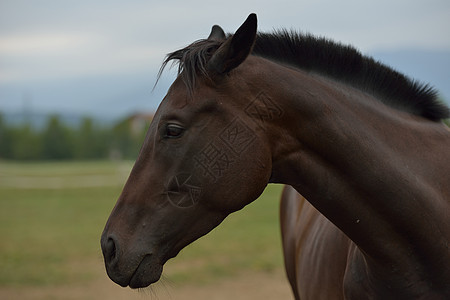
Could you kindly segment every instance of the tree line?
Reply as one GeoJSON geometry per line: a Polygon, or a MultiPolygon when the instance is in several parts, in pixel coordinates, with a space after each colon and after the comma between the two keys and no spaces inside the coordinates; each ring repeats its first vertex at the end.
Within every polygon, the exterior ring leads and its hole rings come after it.
{"type": "Polygon", "coordinates": [[[113,125],[107,126],[102,126],[98,124],[91,118],[85,117],[77,127],[69,126],[63,122],[59,116],[55,115],[49,117],[44,127],[40,129],[35,129],[30,123],[25,123],[18,125],[7,124],[0,113],[0,160],[21,160],[25,161],[42,160],[85,160],[108,159],[135,159],[137,156],[148,126],[143,126],[142,130],[138,132],[131,130],[131,124],[128,120],[124,120],[113,125]]]}
{"type": "MultiPolygon", "coordinates": [[[[0,160],[20,160],[24,161],[45,160],[87,160],[110,159],[136,159],[140,148],[142,144],[149,124],[137,130],[131,128],[132,124],[129,119],[125,119],[113,125],[107,126],[102,126],[97,123],[91,118],[85,117],[78,127],[69,126],[63,122],[59,116],[55,115],[49,117],[44,127],[40,129],[35,129],[30,123],[25,123],[18,125],[11,125],[6,122],[0,112],[0,160]]],[[[445,120],[446,125],[450,125],[449,120],[445,120]]]]}

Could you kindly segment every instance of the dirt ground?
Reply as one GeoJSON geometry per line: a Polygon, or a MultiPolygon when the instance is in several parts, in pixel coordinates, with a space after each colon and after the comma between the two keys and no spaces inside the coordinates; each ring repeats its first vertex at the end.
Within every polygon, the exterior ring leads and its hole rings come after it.
{"type": "Polygon", "coordinates": [[[106,276],[93,282],[80,286],[37,287],[31,288],[0,288],[0,299],[5,300],[28,299],[38,300],[59,299],[64,300],[93,299],[144,300],[148,299],[167,300],[223,300],[227,299],[240,300],[272,299],[276,300],[283,299],[293,299],[285,274],[281,270],[274,273],[250,274],[240,275],[239,277],[229,278],[216,282],[201,286],[195,285],[184,285],[178,286],[167,281],[163,281],[152,288],[136,291],[126,288],[121,288],[110,281],[106,276]]]}

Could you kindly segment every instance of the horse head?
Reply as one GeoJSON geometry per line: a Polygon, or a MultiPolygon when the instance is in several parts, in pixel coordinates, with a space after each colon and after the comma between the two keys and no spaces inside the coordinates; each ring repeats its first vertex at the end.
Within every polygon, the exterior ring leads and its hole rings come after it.
{"type": "Polygon", "coordinates": [[[271,175],[271,152],[260,126],[249,118],[246,108],[254,95],[248,88],[239,73],[252,49],[256,36],[256,16],[251,14],[233,36],[227,38],[220,27],[214,26],[209,37],[171,54],[166,61],[177,59],[180,64],[180,72],[157,110],[135,164],[120,196],[107,222],[101,238],[101,244],[107,272],[110,278],[120,285],[135,288],[145,287],[159,280],[165,262],[179,253],[184,247],[213,229],[229,214],[240,209],[258,197],[266,186],[271,175]]]}

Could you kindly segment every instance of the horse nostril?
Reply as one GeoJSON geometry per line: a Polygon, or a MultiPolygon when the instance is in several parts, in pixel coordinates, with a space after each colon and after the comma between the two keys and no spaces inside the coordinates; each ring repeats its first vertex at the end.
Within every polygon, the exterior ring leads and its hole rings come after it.
{"type": "Polygon", "coordinates": [[[114,261],[116,257],[117,251],[116,243],[112,237],[111,238],[110,236],[104,245],[103,249],[105,261],[110,264],[114,261]]]}
{"type": "Polygon", "coordinates": [[[113,240],[113,239],[110,238],[107,243],[107,247],[110,255],[110,258],[111,260],[115,258],[116,252],[116,246],[113,240]]]}

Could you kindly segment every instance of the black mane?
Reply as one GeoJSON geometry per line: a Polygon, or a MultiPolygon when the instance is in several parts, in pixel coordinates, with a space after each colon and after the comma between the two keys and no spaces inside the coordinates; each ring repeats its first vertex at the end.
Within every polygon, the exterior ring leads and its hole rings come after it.
{"type": "MultiPolygon", "coordinates": [[[[306,34],[302,34],[292,31],[281,30],[273,33],[259,33],[256,40],[252,54],[295,67],[310,72],[316,73],[350,85],[373,95],[385,103],[398,109],[436,121],[450,117],[450,110],[437,99],[437,92],[430,86],[413,80],[387,66],[380,63],[369,57],[364,56],[357,50],[351,46],[342,45],[324,38],[319,38],[306,34]]],[[[223,41],[200,40],[182,49],[169,54],[165,60],[160,70],[159,75],[169,62],[174,60],[179,63],[178,71],[190,90],[194,87],[196,76],[208,76],[206,65],[210,57],[223,41]]]]}

